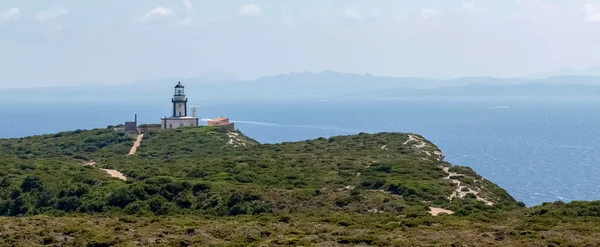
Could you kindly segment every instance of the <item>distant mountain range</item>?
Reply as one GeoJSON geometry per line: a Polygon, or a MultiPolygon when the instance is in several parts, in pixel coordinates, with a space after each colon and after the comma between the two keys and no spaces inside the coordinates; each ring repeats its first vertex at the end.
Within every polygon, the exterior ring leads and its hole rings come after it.
{"type": "Polygon", "coordinates": [[[117,85],[88,85],[69,87],[34,88],[22,89],[0,89],[0,100],[66,100],[104,100],[108,98],[115,101],[145,101],[163,100],[171,97],[174,84],[180,81],[186,86],[188,97],[193,101],[236,100],[260,100],[289,98],[321,98],[319,99],[374,97],[499,97],[516,96],[520,97],[535,96],[600,96],[600,77],[592,76],[560,76],[540,79],[476,77],[442,80],[422,78],[401,78],[354,74],[329,71],[318,73],[293,73],[262,77],[256,80],[242,81],[223,73],[213,71],[191,78],[169,78],[157,80],[137,81],[129,84],[117,85]]]}
{"type": "Polygon", "coordinates": [[[572,76],[600,76],[600,66],[591,66],[586,68],[581,69],[567,68],[562,68],[554,70],[547,72],[528,75],[523,77],[529,79],[541,79],[555,77],[559,77],[567,75],[572,76]]]}
{"type": "Polygon", "coordinates": [[[535,82],[530,82],[525,84],[507,85],[473,84],[464,86],[457,86],[429,89],[399,88],[358,93],[354,94],[339,95],[338,98],[404,98],[427,97],[522,97],[600,97],[600,85],[589,85],[575,84],[571,85],[563,84],[555,84],[535,82]]]}

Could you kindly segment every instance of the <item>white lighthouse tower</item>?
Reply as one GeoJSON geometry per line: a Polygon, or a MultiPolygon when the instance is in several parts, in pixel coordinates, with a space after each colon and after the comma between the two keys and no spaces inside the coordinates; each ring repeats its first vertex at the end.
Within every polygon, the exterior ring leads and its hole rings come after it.
{"type": "Polygon", "coordinates": [[[185,94],[185,86],[179,82],[174,89],[174,95],[172,99],[173,109],[171,117],[166,117],[161,119],[161,125],[162,129],[168,129],[189,126],[199,126],[199,119],[194,116],[187,116],[187,104],[188,100],[185,94]]]}
{"type": "Polygon", "coordinates": [[[183,117],[187,116],[187,99],[185,95],[185,87],[179,82],[175,87],[174,97],[172,98],[173,108],[173,117],[183,117]]]}

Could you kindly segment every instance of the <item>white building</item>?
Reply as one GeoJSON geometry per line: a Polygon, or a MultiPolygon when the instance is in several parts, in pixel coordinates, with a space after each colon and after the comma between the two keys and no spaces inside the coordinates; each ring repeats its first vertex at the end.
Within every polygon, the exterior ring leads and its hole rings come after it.
{"type": "Polygon", "coordinates": [[[168,129],[181,127],[188,126],[199,126],[199,119],[194,116],[187,116],[187,99],[185,95],[185,87],[179,82],[175,87],[174,96],[172,99],[173,109],[172,116],[170,117],[161,118],[161,129],[168,129]]]}

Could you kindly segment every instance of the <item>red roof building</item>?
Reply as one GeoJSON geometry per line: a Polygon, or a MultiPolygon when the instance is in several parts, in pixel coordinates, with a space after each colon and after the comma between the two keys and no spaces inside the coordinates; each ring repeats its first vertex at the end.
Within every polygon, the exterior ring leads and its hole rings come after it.
{"type": "Polygon", "coordinates": [[[207,121],[208,125],[207,123],[208,126],[223,127],[227,128],[230,131],[234,131],[234,123],[229,121],[229,118],[222,117],[218,117],[220,118],[217,118],[210,120],[207,121]]]}

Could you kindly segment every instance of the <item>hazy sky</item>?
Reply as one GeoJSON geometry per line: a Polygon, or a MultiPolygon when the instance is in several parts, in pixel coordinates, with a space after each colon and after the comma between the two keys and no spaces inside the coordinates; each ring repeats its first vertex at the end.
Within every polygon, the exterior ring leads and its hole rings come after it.
{"type": "Polygon", "coordinates": [[[452,77],[469,76],[515,76],[567,67],[584,67],[600,64],[600,0],[471,0],[379,0],[375,1],[331,0],[258,0],[254,1],[176,0],[106,0],[98,1],[64,0],[25,1],[21,0],[0,0],[0,87],[69,85],[98,82],[109,84],[128,82],[135,80],[176,76],[189,77],[213,69],[230,73],[242,79],[250,79],[272,74],[305,71],[317,72],[328,69],[349,72],[396,76],[452,77]]]}

